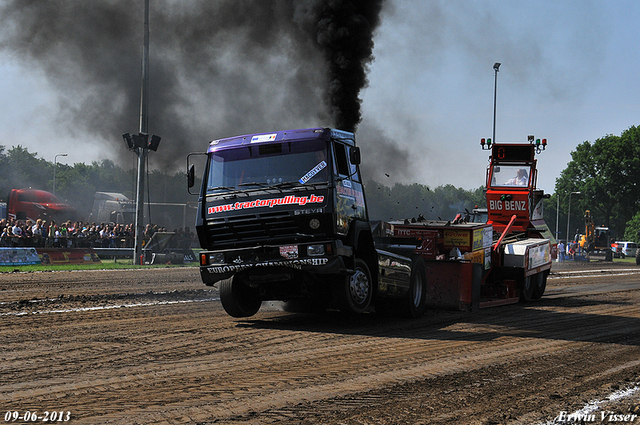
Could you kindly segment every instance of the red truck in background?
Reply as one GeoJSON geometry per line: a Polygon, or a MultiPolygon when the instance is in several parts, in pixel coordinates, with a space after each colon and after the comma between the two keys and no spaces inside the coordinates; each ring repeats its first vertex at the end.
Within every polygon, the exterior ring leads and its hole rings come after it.
{"type": "Polygon", "coordinates": [[[59,199],[51,193],[46,191],[34,189],[12,189],[9,194],[7,200],[7,219],[25,220],[29,219],[35,222],[38,219],[62,221],[74,219],[77,213],[76,209],[59,199]]]}

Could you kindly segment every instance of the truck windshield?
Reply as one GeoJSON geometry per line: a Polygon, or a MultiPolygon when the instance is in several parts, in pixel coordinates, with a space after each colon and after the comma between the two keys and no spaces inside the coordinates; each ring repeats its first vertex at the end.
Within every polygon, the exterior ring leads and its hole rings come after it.
{"type": "Polygon", "coordinates": [[[521,187],[526,188],[529,186],[530,178],[530,167],[519,165],[516,166],[512,165],[502,165],[498,166],[494,166],[491,175],[491,181],[490,186],[495,187],[521,187]]]}
{"type": "Polygon", "coordinates": [[[18,192],[18,201],[23,202],[48,203],[63,203],[56,196],[50,193],[44,191],[40,191],[36,192],[26,191],[28,192],[18,192]]]}
{"type": "Polygon", "coordinates": [[[207,191],[213,192],[271,186],[285,184],[311,184],[326,183],[328,178],[327,142],[319,141],[298,141],[244,146],[212,152],[210,156],[209,172],[207,184],[207,191]]]}

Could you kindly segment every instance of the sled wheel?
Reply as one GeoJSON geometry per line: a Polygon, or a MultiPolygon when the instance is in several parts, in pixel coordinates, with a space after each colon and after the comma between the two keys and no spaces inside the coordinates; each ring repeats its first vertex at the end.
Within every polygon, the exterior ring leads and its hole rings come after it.
{"type": "Polygon", "coordinates": [[[426,270],[424,260],[420,257],[415,259],[413,263],[410,281],[410,285],[406,302],[404,314],[411,318],[419,318],[424,314],[426,307],[426,270]]]}
{"type": "Polygon", "coordinates": [[[536,285],[534,277],[538,275],[532,276],[527,276],[520,282],[522,282],[520,290],[520,302],[527,302],[531,300],[533,295],[534,290],[536,285]]]}
{"type": "Polygon", "coordinates": [[[548,272],[544,271],[532,276],[535,283],[533,293],[531,299],[540,299],[543,295],[545,291],[546,287],[548,272]]]}

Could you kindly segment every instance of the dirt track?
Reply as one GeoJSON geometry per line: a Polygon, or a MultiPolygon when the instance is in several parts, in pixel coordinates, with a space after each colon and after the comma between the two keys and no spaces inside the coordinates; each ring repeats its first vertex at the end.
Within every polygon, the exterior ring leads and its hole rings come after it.
{"type": "MultiPolygon", "coordinates": [[[[267,305],[251,320],[235,320],[224,314],[216,290],[201,285],[197,268],[121,271],[0,274],[0,422],[7,411],[70,412],[71,423],[171,424],[176,423],[442,424],[550,423],[563,412],[574,413],[589,403],[640,384],[640,266],[621,264],[555,265],[545,295],[539,302],[486,309],[477,314],[434,310],[418,321],[367,315],[347,320],[339,314],[299,315],[281,312],[275,304],[267,305]]],[[[595,423],[603,423],[600,412],[640,414],[640,390],[616,402],[599,405],[595,423]]]]}

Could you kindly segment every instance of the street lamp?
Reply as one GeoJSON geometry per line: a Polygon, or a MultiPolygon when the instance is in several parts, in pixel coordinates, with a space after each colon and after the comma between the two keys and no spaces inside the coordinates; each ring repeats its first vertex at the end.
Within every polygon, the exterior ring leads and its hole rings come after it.
{"type": "Polygon", "coordinates": [[[566,233],[567,241],[567,245],[569,242],[569,232],[570,226],[569,228],[570,219],[571,199],[571,195],[575,194],[577,195],[581,195],[581,192],[577,191],[575,192],[571,192],[569,196],[568,212],[567,221],[567,235],[566,233]]]}
{"type": "Polygon", "coordinates": [[[56,177],[57,161],[57,157],[60,156],[68,156],[68,154],[66,153],[62,153],[60,154],[56,154],[54,157],[54,166],[53,185],[53,195],[55,195],[56,191],[55,189],[56,185],[55,186],[56,177]]]}
{"type": "Polygon", "coordinates": [[[556,189],[556,242],[558,239],[558,233],[559,235],[558,228],[558,223],[560,219],[560,195],[556,189]]]}
{"type": "Polygon", "coordinates": [[[125,133],[122,136],[128,149],[134,151],[138,157],[138,180],[136,194],[136,205],[135,222],[134,245],[133,264],[138,264],[142,251],[144,227],[143,221],[145,166],[149,150],[157,151],[161,137],[148,134],[148,103],[149,81],[149,16],[150,0],[144,0],[144,35],[142,57],[142,75],[140,109],[140,129],[138,135],[125,133]]]}
{"type": "Polygon", "coordinates": [[[493,127],[492,140],[494,144],[496,141],[495,137],[496,117],[496,111],[497,89],[497,76],[501,63],[496,62],[493,67],[493,68],[495,72],[494,93],[494,100],[493,127]]]}

